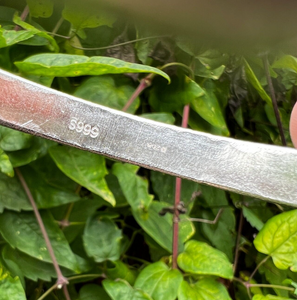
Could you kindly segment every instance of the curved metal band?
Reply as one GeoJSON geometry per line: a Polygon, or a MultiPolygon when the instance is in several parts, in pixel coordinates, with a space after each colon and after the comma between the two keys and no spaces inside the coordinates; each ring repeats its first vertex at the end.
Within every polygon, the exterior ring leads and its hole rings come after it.
{"type": "Polygon", "coordinates": [[[152,121],[94,104],[34,83],[0,70],[0,124],[69,145],[120,160],[187,179],[266,200],[297,206],[297,153],[295,149],[241,141],[212,135],[168,125],[152,121]]]}

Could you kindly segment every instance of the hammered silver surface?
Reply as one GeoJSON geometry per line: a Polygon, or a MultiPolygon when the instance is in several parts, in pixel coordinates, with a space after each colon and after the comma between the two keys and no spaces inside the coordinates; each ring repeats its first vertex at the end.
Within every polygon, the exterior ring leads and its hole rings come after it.
{"type": "Polygon", "coordinates": [[[296,149],[242,141],[216,136],[165,124],[145,119],[95,104],[45,87],[0,70],[0,124],[19,130],[113,158],[117,160],[123,161],[209,185],[274,202],[297,206],[297,153],[296,149]]]}

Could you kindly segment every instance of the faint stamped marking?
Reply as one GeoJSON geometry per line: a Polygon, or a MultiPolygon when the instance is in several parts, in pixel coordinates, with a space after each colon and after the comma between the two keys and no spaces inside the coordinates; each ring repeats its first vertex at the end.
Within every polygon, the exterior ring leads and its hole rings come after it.
{"type": "Polygon", "coordinates": [[[150,143],[145,144],[147,145],[147,148],[152,149],[152,150],[164,153],[166,153],[167,149],[166,147],[162,147],[162,146],[150,143]]]}
{"type": "Polygon", "coordinates": [[[81,133],[92,138],[94,138],[98,137],[99,133],[99,129],[97,126],[93,126],[87,123],[85,123],[76,118],[73,117],[70,122],[69,126],[68,127],[70,130],[75,131],[78,133],[81,133]]]}

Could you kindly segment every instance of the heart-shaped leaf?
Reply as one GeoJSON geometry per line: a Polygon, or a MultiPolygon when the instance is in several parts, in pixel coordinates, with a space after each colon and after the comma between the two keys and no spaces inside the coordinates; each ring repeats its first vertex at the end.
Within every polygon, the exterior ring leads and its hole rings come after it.
{"type": "Polygon", "coordinates": [[[114,261],[119,259],[121,252],[121,242],[123,237],[121,231],[111,219],[104,217],[100,216],[100,214],[96,214],[88,219],[83,235],[84,247],[87,253],[91,257],[93,257],[96,262],[102,262],[108,260],[114,261]]]}
{"type": "Polygon", "coordinates": [[[219,276],[223,278],[232,279],[233,277],[233,272],[232,265],[229,261],[226,255],[222,252],[212,247],[205,243],[193,240],[189,240],[185,245],[184,253],[183,251],[178,257],[178,264],[180,268],[186,272],[189,272],[195,274],[212,275],[219,276]]]}
{"type": "Polygon", "coordinates": [[[133,209],[143,208],[147,208],[150,204],[153,198],[153,196],[148,193],[148,182],[146,179],[142,178],[136,174],[140,167],[133,165],[129,164],[115,163],[112,168],[112,173],[119,179],[119,183],[127,201],[133,209]]]}
{"type": "Polygon", "coordinates": [[[129,283],[123,280],[112,281],[112,280],[107,279],[103,281],[103,286],[111,298],[111,299],[116,300],[120,300],[118,299],[125,300],[153,300],[151,297],[144,292],[138,289],[135,289],[129,285],[129,283]]]}
{"type": "Polygon", "coordinates": [[[194,284],[190,284],[184,280],[181,284],[181,286],[179,290],[178,297],[179,300],[215,300],[231,300],[231,299],[224,285],[212,279],[203,279],[194,284]]]}
{"type": "Polygon", "coordinates": [[[142,290],[151,296],[155,300],[172,300],[176,299],[179,287],[183,279],[182,274],[177,270],[170,269],[165,263],[161,262],[156,262],[144,268],[138,276],[134,285],[134,287],[142,290]]]}
{"type": "Polygon", "coordinates": [[[79,294],[79,299],[82,300],[111,300],[111,299],[106,292],[101,286],[94,284],[86,284],[80,289],[79,294]]]}
{"type": "Polygon", "coordinates": [[[136,279],[137,271],[131,268],[129,268],[129,266],[123,263],[123,262],[119,260],[117,261],[113,261],[112,263],[110,260],[107,264],[107,269],[106,273],[108,278],[114,280],[118,279],[119,278],[125,280],[131,285],[133,285],[136,279]]]}
{"type": "Polygon", "coordinates": [[[52,0],[26,0],[29,7],[30,13],[31,16],[37,18],[41,17],[44,18],[48,18],[52,15],[53,11],[53,6],[54,4],[52,0]]]}
{"type": "MultiPolygon", "coordinates": [[[[135,89],[131,84],[131,82],[128,78],[118,77],[107,75],[104,75],[96,77],[92,77],[83,82],[79,87],[74,94],[76,96],[93,102],[98,104],[107,106],[115,109],[122,110],[125,105],[130,98],[133,93],[135,89]]],[[[129,108],[127,112],[131,113],[135,112],[139,105],[139,98],[137,98],[129,108]]]]}
{"type": "MultiPolygon", "coordinates": [[[[160,216],[159,213],[163,208],[168,207],[168,203],[153,201],[148,209],[137,209],[132,211],[134,217],[138,223],[150,237],[154,239],[159,245],[171,253],[172,249],[172,215],[168,214],[164,216],[160,216]]],[[[182,220],[179,224],[179,251],[183,251],[183,243],[185,242],[194,234],[195,230],[192,222],[184,220],[186,219],[185,215],[181,215],[180,218],[182,220]]]]}
{"type": "Polygon", "coordinates": [[[297,210],[293,210],[291,211],[285,212],[275,216],[266,222],[266,223],[260,232],[259,232],[254,241],[254,245],[259,252],[266,254],[272,257],[274,264],[280,269],[287,269],[289,266],[292,271],[297,272],[297,210]]]}
{"type": "Polygon", "coordinates": [[[65,1],[65,6],[62,13],[64,19],[70,22],[75,30],[87,28],[93,28],[105,25],[111,27],[116,20],[116,18],[112,14],[105,12],[101,9],[98,11],[93,9],[91,5],[90,7],[82,2],[78,2],[74,5],[72,0],[65,1]]]}
{"type": "Polygon", "coordinates": [[[113,195],[109,189],[106,182],[104,178],[107,173],[105,165],[105,161],[104,157],[88,152],[80,150],[75,148],[64,146],[58,146],[50,148],[49,152],[51,156],[59,168],[69,177],[92,192],[98,195],[111,204],[115,206],[115,200],[113,195]]]}

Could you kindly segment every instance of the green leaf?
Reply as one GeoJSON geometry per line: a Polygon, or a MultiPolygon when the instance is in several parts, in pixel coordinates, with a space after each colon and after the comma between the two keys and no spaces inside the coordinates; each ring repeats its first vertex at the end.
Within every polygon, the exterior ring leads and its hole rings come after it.
{"type": "Polygon", "coordinates": [[[129,164],[115,163],[112,168],[112,173],[119,179],[119,183],[127,201],[133,209],[142,208],[148,208],[154,197],[148,193],[148,182],[147,180],[136,175],[139,168],[140,167],[129,164]]]}
{"type": "MultiPolygon", "coordinates": [[[[153,189],[157,196],[160,201],[169,203],[173,206],[175,195],[175,185],[176,177],[171,176],[160,172],[151,171],[151,175],[150,177],[153,187],[153,189]]],[[[199,185],[192,181],[186,180],[182,180],[181,196],[180,200],[185,203],[186,206],[191,201],[193,194],[199,190],[199,185]]]]}
{"type": "Polygon", "coordinates": [[[191,102],[191,107],[205,120],[212,125],[221,129],[224,131],[225,135],[228,135],[228,131],[226,123],[224,118],[224,114],[222,110],[218,100],[214,92],[215,86],[209,81],[204,84],[204,92],[202,96],[194,98],[191,102]]]}
{"type": "Polygon", "coordinates": [[[214,69],[227,64],[229,59],[229,55],[226,54],[214,49],[206,49],[208,50],[203,49],[201,50],[206,50],[196,55],[196,58],[208,69],[214,69]]]}
{"type": "Polygon", "coordinates": [[[149,234],[144,233],[144,237],[145,241],[149,248],[150,256],[151,260],[154,262],[156,262],[162,259],[163,257],[170,256],[170,253],[159,245],[155,240],[148,235],[149,234]]]}
{"type": "MultiPolygon", "coordinates": [[[[22,20],[16,13],[13,18],[14,23],[15,23],[26,30],[39,37],[46,39],[48,42],[48,48],[52,51],[57,52],[59,51],[59,47],[54,38],[45,32],[23,21],[22,20]]],[[[44,75],[47,76],[49,75],[44,75]]]]}
{"type": "Polygon", "coordinates": [[[255,228],[259,231],[263,228],[264,224],[260,218],[250,209],[244,206],[243,205],[242,210],[244,216],[251,225],[251,226],[255,228]]]}
{"type": "Polygon", "coordinates": [[[194,284],[189,284],[188,282],[184,281],[183,281],[179,290],[178,297],[179,300],[231,300],[231,299],[224,285],[212,279],[203,279],[194,284]]]}
{"type": "Polygon", "coordinates": [[[34,161],[43,156],[47,153],[48,149],[55,144],[53,141],[48,140],[34,136],[31,141],[31,146],[28,148],[23,149],[16,151],[7,152],[7,154],[13,166],[14,167],[18,167],[23,166],[30,163],[30,162],[34,161]]]}
{"type": "Polygon", "coordinates": [[[115,261],[120,258],[121,242],[123,238],[121,231],[111,219],[95,214],[88,219],[84,232],[83,237],[84,247],[87,254],[91,257],[97,262],[102,262],[108,260],[115,261]]]}
{"type": "Polygon", "coordinates": [[[155,36],[155,33],[152,32],[150,27],[146,26],[140,26],[138,23],[136,29],[137,39],[142,39],[147,38],[149,39],[141,40],[140,40],[135,43],[135,47],[137,55],[140,61],[144,64],[150,65],[150,62],[153,60],[149,56],[153,49],[160,40],[159,38],[149,38],[150,37],[155,36]]]}
{"type": "MultiPolygon", "coordinates": [[[[266,279],[270,284],[275,285],[284,285],[285,283],[284,281],[287,279],[288,275],[288,271],[286,270],[281,270],[277,269],[275,265],[273,263],[270,259],[260,266],[259,271],[262,275],[264,273],[266,279]]],[[[289,295],[289,291],[281,289],[275,288],[274,289],[275,293],[279,296],[286,297],[289,295]]],[[[259,259],[256,260],[256,263],[258,263],[263,259],[263,255],[261,253],[259,259]]]]}
{"type": "Polygon", "coordinates": [[[286,269],[289,267],[293,272],[297,272],[297,210],[293,210],[291,211],[285,212],[275,216],[269,220],[258,234],[254,241],[254,245],[259,252],[266,254],[272,257],[273,261],[277,268],[282,269],[286,269]]]}
{"type": "MultiPolygon", "coordinates": [[[[5,263],[8,267],[8,268],[12,273],[12,269],[14,269],[16,265],[21,275],[34,281],[40,279],[44,281],[51,281],[52,279],[58,277],[52,263],[46,263],[32,257],[16,249],[11,248],[10,246],[6,245],[2,251],[2,256],[5,263]]],[[[72,274],[69,270],[65,269],[66,270],[62,270],[64,276],[72,274]]]]}
{"type": "Polygon", "coordinates": [[[33,137],[30,135],[19,131],[4,127],[0,126],[0,148],[4,150],[5,151],[15,151],[28,148],[31,146],[32,141],[33,137]]]}
{"type": "Polygon", "coordinates": [[[120,207],[127,206],[128,204],[128,203],[123,192],[121,188],[118,180],[116,176],[111,173],[105,177],[107,184],[109,188],[113,194],[116,200],[116,207],[120,207]]]}
{"type": "Polygon", "coordinates": [[[0,48],[2,48],[10,46],[18,43],[22,41],[28,40],[30,38],[34,36],[34,33],[29,31],[23,31],[7,30],[0,27],[0,48]]]}
{"type": "MultiPolygon", "coordinates": [[[[68,203],[74,202],[80,200],[79,195],[75,194],[76,184],[74,183],[67,177],[55,166],[51,160],[43,159],[41,161],[35,164],[22,168],[21,171],[36,202],[38,208],[48,208],[57,206],[68,203]]],[[[32,207],[19,181],[16,177],[10,178],[0,173],[0,213],[5,208],[18,211],[23,210],[32,210],[32,207]]]]}
{"type": "Polygon", "coordinates": [[[195,227],[199,226],[202,230],[203,234],[210,242],[214,247],[221,251],[225,253],[231,262],[233,261],[233,256],[235,244],[236,236],[236,221],[233,208],[228,206],[228,202],[225,191],[217,188],[205,185],[200,185],[201,196],[199,198],[199,202],[197,201],[193,209],[192,215],[201,218],[209,220],[214,220],[217,215],[221,206],[223,210],[216,224],[210,224],[195,222],[195,227]],[[200,202],[202,206],[208,208],[206,209],[201,208],[200,202]]]}
{"type": "Polygon", "coordinates": [[[254,295],[252,299],[253,300],[295,300],[291,298],[277,297],[279,296],[269,295],[263,296],[265,295],[256,294],[258,295],[254,295]]]}
{"type": "Polygon", "coordinates": [[[279,69],[290,69],[288,70],[295,72],[293,73],[297,73],[297,58],[293,56],[289,55],[285,55],[280,58],[280,59],[275,61],[272,65],[272,68],[279,69]]]}
{"type": "MultiPolygon", "coordinates": [[[[143,209],[132,210],[133,215],[137,222],[151,238],[152,238],[162,247],[171,253],[172,249],[172,217],[169,213],[164,216],[160,216],[159,213],[164,207],[168,207],[168,203],[153,201],[147,210],[143,209]]],[[[195,231],[194,227],[192,223],[188,221],[183,221],[179,223],[179,251],[183,251],[183,243],[185,242],[193,235],[195,231]]],[[[181,215],[180,217],[181,221],[186,219],[186,215],[181,215]]]]}
{"type": "Polygon", "coordinates": [[[112,24],[116,21],[115,17],[111,14],[106,12],[101,9],[97,11],[92,8],[92,6],[88,7],[85,3],[81,3],[77,2],[74,4],[72,0],[66,0],[65,7],[62,13],[64,19],[65,19],[71,23],[74,29],[93,28],[105,25],[112,27],[112,24]]]}
{"type": "Polygon", "coordinates": [[[105,160],[102,156],[92,153],[84,151],[74,148],[66,146],[55,146],[50,149],[49,152],[51,156],[57,165],[61,170],[64,173],[69,177],[92,192],[98,195],[108,202],[114,206],[115,204],[115,200],[113,195],[109,189],[104,178],[107,173],[105,165],[105,160]]]}
{"type": "MultiPolygon", "coordinates": [[[[20,169],[32,194],[34,199],[36,203],[39,208],[48,208],[55,207],[61,205],[78,201],[81,198],[75,193],[75,189],[69,191],[66,186],[64,188],[61,186],[56,187],[49,184],[48,183],[49,178],[42,177],[36,168],[35,170],[29,166],[27,166],[20,169]]],[[[62,174],[61,183],[65,177],[62,174]]],[[[55,173],[59,174],[60,172],[55,173]]]]}
{"type": "Polygon", "coordinates": [[[250,66],[246,60],[244,60],[244,63],[246,75],[248,82],[255,88],[259,95],[267,104],[272,105],[272,102],[270,97],[263,88],[261,84],[250,66]]]}
{"type": "Polygon", "coordinates": [[[114,262],[109,261],[107,264],[107,267],[106,274],[110,280],[111,279],[114,280],[119,278],[125,280],[131,285],[133,285],[136,279],[136,271],[131,269],[128,265],[124,264],[122,261],[118,260],[119,261],[112,261],[114,262]]]}
{"type": "MultiPolygon", "coordinates": [[[[122,110],[125,105],[130,98],[133,93],[135,89],[128,78],[125,78],[117,76],[105,75],[101,75],[103,76],[89,78],[81,84],[74,94],[76,96],[93,102],[98,104],[107,106],[115,109],[122,110]]],[[[140,102],[138,96],[133,103],[129,108],[127,112],[134,113],[139,106],[140,102]]]]}
{"type": "Polygon", "coordinates": [[[99,56],[90,57],[77,55],[61,54],[53,54],[47,53],[45,54],[38,54],[30,57],[21,62],[15,62],[16,66],[23,72],[43,76],[66,77],[70,77],[86,75],[120,74],[123,73],[151,73],[159,75],[170,81],[170,79],[168,75],[159,69],[148,66],[127,62],[114,58],[99,56]]]}
{"type": "Polygon", "coordinates": [[[12,165],[7,154],[0,148],[0,171],[10,177],[13,177],[14,175],[14,170],[12,165]]]}
{"type": "Polygon", "coordinates": [[[123,280],[112,281],[112,280],[107,279],[103,281],[103,286],[111,298],[111,299],[116,300],[120,300],[118,299],[125,300],[153,300],[151,297],[141,290],[135,289],[129,285],[129,283],[123,280]]]}
{"type": "Polygon", "coordinates": [[[175,300],[177,296],[178,290],[180,285],[183,280],[182,274],[177,270],[169,269],[165,263],[161,262],[156,262],[144,268],[138,276],[134,285],[134,287],[142,290],[151,296],[155,300],[175,300]]]}
{"type": "Polygon", "coordinates": [[[220,78],[224,71],[226,67],[223,65],[218,67],[214,69],[209,69],[204,66],[195,60],[196,64],[195,63],[195,68],[194,72],[196,76],[204,77],[205,78],[209,78],[214,80],[218,80],[220,78]]]}
{"type": "MultiPolygon", "coordinates": [[[[202,223],[200,224],[202,229],[203,234],[204,234],[214,247],[223,252],[227,255],[229,261],[233,262],[233,253],[235,245],[236,231],[236,221],[234,213],[234,209],[231,207],[225,207],[222,212],[216,224],[212,224],[202,223]]],[[[202,218],[208,220],[214,220],[217,215],[219,211],[219,207],[211,210],[211,212],[207,211],[203,211],[201,215],[202,218]]]]}
{"type": "Polygon", "coordinates": [[[4,270],[2,266],[0,264],[0,290],[1,300],[12,300],[10,299],[17,300],[25,300],[27,299],[23,288],[19,278],[17,277],[13,278],[8,272],[4,270]]]}
{"type": "MultiPolygon", "coordinates": [[[[15,248],[39,260],[46,262],[52,262],[43,237],[34,215],[26,212],[17,213],[9,211],[6,211],[0,215],[0,231],[4,239],[9,243],[11,247],[15,248]]],[[[41,212],[41,215],[48,234],[59,265],[72,270],[77,273],[81,273],[81,270],[76,257],[71,250],[70,247],[58,225],[49,213],[45,212],[41,212]]]]}
{"type": "Polygon", "coordinates": [[[203,89],[194,81],[186,76],[182,76],[181,78],[174,76],[170,85],[166,84],[164,80],[160,79],[156,79],[152,88],[149,95],[149,100],[150,104],[156,111],[167,112],[171,112],[178,111],[182,109],[184,105],[191,103],[197,98],[201,97],[204,93],[203,89]]]}
{"type": "Polygon", "coordinates": [[[6,208],[18,211],[23,210],[31,210],[32,208],[22,187],[20,183],[16,177],[10,178],[4,174],[0,173],[0,213],[2,213],[4,209],[5,208],[6,208]]]}
{"type": "Polygon", "coordinates": [[[80,289],[79,294],[79,300],[111,300],[111,299],[102,287],[98,285],[94,284],[86,284],[80,289]]]}
{"type": "Polygon", "coordinates": [[[163,122],[164,123],[173,125],[175,123],[175,119],[173,115],[169,113],[146,113],[139,116],[148,119],[154,120],[159,122],[163,122]]]}
{"type": "Polygon", "coordinates": [[[53,11],[53,1],[51,0],[26,0],[29,7],[30,13],[31,16],[37,18],[41,17],[45,18],[49,18],[52,15],[53,11]]]}
{"type": "Polygon", "coordinates": [[[205,243],[193,240],[189,240],[185,245],[184,253],[183,251],[178,257],[178,264],[180,268],[186,272],[189,272],[194,274],[211,275],[219,276],[223,278],[232,279],[233,277],[233,273],[232,266],[227,257],[224,253],[218,250],[213,248],[205,243]]]}

